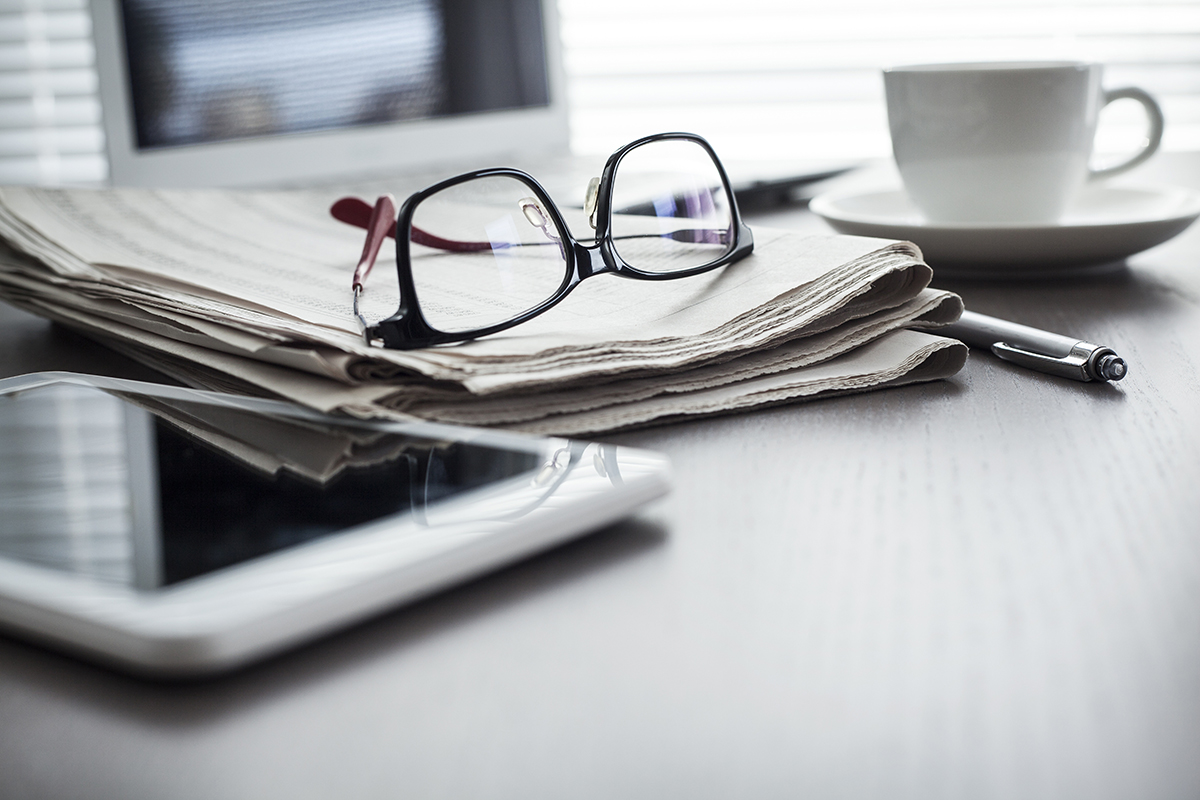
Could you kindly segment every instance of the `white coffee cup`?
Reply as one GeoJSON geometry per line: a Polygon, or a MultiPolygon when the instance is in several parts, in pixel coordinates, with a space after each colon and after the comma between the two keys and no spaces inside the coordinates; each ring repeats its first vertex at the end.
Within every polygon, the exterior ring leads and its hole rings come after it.
{"type": "Polygon", "coordinates": [[[929,221],[968,223],[1049,223],[1060,218],[1080,188],[1089,180],[1111,176],[1130,169],[1148,159],[1160,145],[1163,128],[1162,110],[1149,94],[1137,88],[1102,89],[1102,65],[1072,62],[995,63],[914,65],[883,71],[893,150],[907,193],[929,221]],[[1148,115],[1149,129],[1144,146],[1127,161],[1100,171],[1089,166],[1100,108],[1121,97],[1140,101],[1148,115]]]}

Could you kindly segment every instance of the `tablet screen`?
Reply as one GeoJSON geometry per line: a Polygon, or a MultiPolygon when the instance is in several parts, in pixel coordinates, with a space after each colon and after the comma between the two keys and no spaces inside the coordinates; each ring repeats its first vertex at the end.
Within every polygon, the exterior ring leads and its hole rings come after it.
{"type": "Polygon", "coordinates": [[[386,517],[401,515],[422,524],[430,508],[465,492],[537,473],[546,463],[547,449],[533,440],[527,450],[413,436],[354,422],[339,423],[265,415],[222,406],[145,397],[124,398],[90,387],[59,384],[0,395],[0,556],[148,590],[170,585],[386,517]]]}

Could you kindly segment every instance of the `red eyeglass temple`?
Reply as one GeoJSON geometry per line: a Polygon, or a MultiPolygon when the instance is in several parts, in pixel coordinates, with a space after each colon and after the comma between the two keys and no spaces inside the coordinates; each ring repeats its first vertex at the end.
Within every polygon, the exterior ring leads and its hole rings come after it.
{"type": "Polygon", "coordinates": [[[367,228],[367,237],[359,260],[354,272],[352,286],[357,294],[362,288],[363,284],[374,265],[384,238],[393,234],[396,212],[394,202],[390,196],[380,196],[373,208],[362,203],[367,215],[361,221],[361,227],[367,228]]]}
{"type": "MultiPolygon", "coordinates": [[[[342,222],[372,231],[372,215],[385,197],[391,206],[391,223],[386,230],[386,237],[395,238],[394,224],[396,212],[394,204],[389,196],[383,196],[376,204],[374,208],[364,200],[354,197],[346,197],[338,200],[331,206],[330,213],[336,219],[342,222]]],[[[491,242],[468,242],[444,239],[414,226],[411,231],[411,239],[414,243],[443,250],[459,252],[472,252],[492,249],[491,242]]]]}

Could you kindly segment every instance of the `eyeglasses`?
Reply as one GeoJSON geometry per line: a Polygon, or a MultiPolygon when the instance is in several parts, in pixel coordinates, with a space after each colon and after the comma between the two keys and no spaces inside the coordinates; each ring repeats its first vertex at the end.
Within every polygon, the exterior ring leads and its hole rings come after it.
{"type": "Polygon", "coordinates": [[[562,213],[536,179],[517,169],[497,168],[474,171],[441,182],[408,197],[397,213],[391,196],[380,197],[373,207],[356,198],[341,198],[330,210],[335,218],[367,229],[367,239],[353,277],[353,310],[367,342],[401,350],[469,340],[503,331],[540,315],[564,299],[581,281],[604,272],[641,280],[668,280],[696,275],[737,261],[752,253],[752,232],[741,220],[725,170],[708,142],[693,133],[663,133],[639,139],[611,154],[600,177],[590,181],[582,211],[571,210],[580,225],[587,224],[596,234],[587,244],[573,238],[562,213]],[[363,317],[364,285],[386,237],[395,237],[400,308],[388,318],[372,324],[363,317]]]}

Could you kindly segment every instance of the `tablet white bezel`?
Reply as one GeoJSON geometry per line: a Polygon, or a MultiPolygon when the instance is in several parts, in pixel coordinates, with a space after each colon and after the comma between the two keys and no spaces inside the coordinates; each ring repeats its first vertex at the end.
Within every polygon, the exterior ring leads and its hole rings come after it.
{"type": "Polygon", "coordinates": [[[99,89],[109,165],[109,182],[121,186],[150,186],[164,188],[280,186],[357,178],[377,178],[386,174],[451,164],[474,167],[491,166],[496,157],[525,157],[566,152],[570,143],[556,4],[551,0],[541,0],[549,102],[548,106],[485,112],[430,119],[147,150],[138,149],[125,58],[125,47],[119,0],[90,0],[99,89]]]}
{"type": "MultiPolygon", "coordinates": [[[[492,486],[438,504],[437,521],[422,526],[409,515],[378,521],[147,593],[0,557],[0,626],[135,672],[164,676],[198,675],[231,669],[472,577],[611,523],[669,490],[669,466],[664,456],[628,448],[574,443],[579,455],[550,492],[532,504],[528,478],[492,486]]],[[[68,383],[168,399],[204,402],[313,419],[328,419],[287,403],[66,373],[45,373],[0,381],[1,394],[57,383],[68,383]]],[[[457,440],[529,451],[531,442],[559,446],[566,440],[537,440],[504,433],[425,423],[378,423],[388,429],[424,437],[457,440]]]]}

